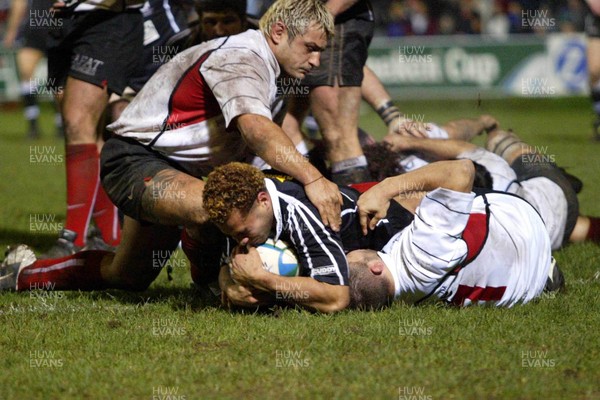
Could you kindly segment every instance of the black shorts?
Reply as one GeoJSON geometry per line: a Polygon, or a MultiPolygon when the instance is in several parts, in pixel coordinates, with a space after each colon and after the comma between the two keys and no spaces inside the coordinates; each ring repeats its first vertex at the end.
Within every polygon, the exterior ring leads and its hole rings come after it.
{"type": "Polygon", "coordinates": [[[563,239],[563,244],[566,244],[576,224],[579,213],[579,205],[577,195],[569,181],[556,165],[552,163],[539,162],[539,163],[527,161],[522,157],[518,157],[512,164],[511,167],[515,172],[519,181],[522,181],[538,177],[545,177],[559,186],[564,194],[567,202],[567,217],[563,239]]]}
{"type": "Polygon", "coordinates": [[[147,187],[146,182],[153,178],[158,172],[167,169],[181,170],[177,165],[150,148],[133,139],[119,136],[115,136],[106,141],[102,149],[100,162],[101,167],[100,174],[102,184],[111,201],[126,215],[142,222],[142,196],[147,187]]]}
{"type": "Polygon", "coordinates": [[[588,37],[600,38],[600,17],[590,12],[586,15],[585,20],[585,31],[588,37]]]}
{"type": "Polygon", "coordinates": [[[351,19],[345,22],[335,25],[335,35],[328,43],[325,51],[321,53],[320,66],[308,73],[301,84],[312,87],[319,86],[335,86],[336,82],[340,86],[361,86],[363,78],[363,68],[366,62],[370,43],[373,36],[374,22],[362,19],[351,19]]]}
{"type": "Polygon", "coordinates": [[[87,82],[100,87],[107,87],[109,92],[121,94],[142,58],[143,46],[143,29],[142,16],[139,10],[128,10],[121,13],[106,11],[95,11],[75,13],[71,16],[60,19],[62,25],[60,29],[49,30],[48,53],[48,80],[55,89],[64,86],[68,76],[87,82]]]}
{"type": "Polygon", "coordinates": [[[50,8],[52,5],[52,1],[44,0],[34,0],[30,2],[30,7],[26,12],[26,16],[19,28],[17,36],[17,46],[21,48],[32,48],[40,51],[45,54],[48,46],[47,41],[50,29],[59,29],[61,22],[53,17],[50,8]]]}

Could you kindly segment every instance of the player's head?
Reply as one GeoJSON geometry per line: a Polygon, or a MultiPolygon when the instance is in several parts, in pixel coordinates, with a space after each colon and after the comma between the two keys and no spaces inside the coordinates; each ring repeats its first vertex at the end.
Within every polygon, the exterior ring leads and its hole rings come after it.
{"type": "Polygon", "coordinates": [[[260,29],[268,40],[270,46],[283,70],[292,77],[302,79],[312,69],[318,66],[320,62],[320,53],[324,50],[328,39],[334,34],[334,24],[332,15],[321,0],[278,0],[271,6],[259,21],[260,29]]]}
{"type": "Polygon", "coordinates": [[[251,165],[235,162],[218,167],[209,174],[203,192],[203,208],[207,213],[210,221],[216,224],[222,232],[232,237],[239,242],[247,238],[250,245],[259,245],[266,241],[270,233],[274,217],[270,197],[265,187],[265,176],[261,171],[251,165]]]}
{"type": "Polygon", "coordinates": [[[483,165],[473,161],[475,168],[475,176],[474,178],[473,187],[489,189],[493,189],[493,178],[488,169],[483,165]]]}
{"type": "Polygon", "coordinates": [[[246,30],[247,26],[246,21],[246,0],[199,0],[197,3],[197,11],[199,15],[202,30],[203,40],[211,40],[220,37],[238,34],[246,30]]]}
{"type": "Polygon", "coordinates": [[[394,292],[394,286],[393,279],[383,260],[378,256],[376,251],[370,250],[356,250],[348,253],[347,258],[349,264],[350,294],[350,307],[360,309],[372,310],[380,309],[388,306],[393,298],[394,292]]]}

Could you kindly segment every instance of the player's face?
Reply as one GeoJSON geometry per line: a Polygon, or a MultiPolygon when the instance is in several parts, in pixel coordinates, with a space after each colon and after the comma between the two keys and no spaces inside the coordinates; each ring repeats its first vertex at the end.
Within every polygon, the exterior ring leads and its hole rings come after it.
{"type": "Polygon", "coordinates": [[[287,38],[287,30],[284,35],[285,39],[281,41],[280,51],[277,57],[280,64],[287,74],[294,78],[302,79],[314,68],[318,67],[320,63],[320,53],[324,50],[327,43],[326,35],[323,30],[312,24],[305,33],[304,35],[298,35],[290,42],[287,38]]]}
{"type": "Polygon", "coordinates": [[[203,12],[201,19],[202,28],[205,40],[211,40],[220,37],[238,34],[244,30],[244,24],[239,15],[232,11],[225,12],[203,12]]]}
{"type": "Polygon", "coordinates": [[[271,232],[274,217],[270,199],[265,192],[261,192],[248,214],[244,216],[239,210],[234,210],[231,214],[225,225],[219,227],[226,234],[234,238],[239,244],[246,240],[248,245],[257,246],[264,243],[268,238],[271,232]]]}

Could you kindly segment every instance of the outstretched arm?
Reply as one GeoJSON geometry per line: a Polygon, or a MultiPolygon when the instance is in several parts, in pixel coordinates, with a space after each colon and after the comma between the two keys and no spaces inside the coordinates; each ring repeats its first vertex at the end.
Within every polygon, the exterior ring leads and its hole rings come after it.
{"type": "Polygon", "coordinates": [[[440,187],[460,192],[469,193],[472,189],[475,170],[473,163],[469,160],[455,160],[451,161],[439,161],[402,175],[387,178],[361,195],[358,201],[359,213],[363,234],[367,234],[368,229],[374,229],[378,221],[386,216],[390,200],[397,196],[413,192],[430,191],[440,187]]]}
{"type": "Polygon", "coordinates": [[[473,144],[462,140],[450,139],[438,139],[418,138],[396,135],[387,135],[383,140],[390,145],[391,150],[398,152],[417,152],[422,154],[428,158],[436,160],[449,160],[456,159],[462,153],[466,151],[472,151],[478,147],[473,144]]]}

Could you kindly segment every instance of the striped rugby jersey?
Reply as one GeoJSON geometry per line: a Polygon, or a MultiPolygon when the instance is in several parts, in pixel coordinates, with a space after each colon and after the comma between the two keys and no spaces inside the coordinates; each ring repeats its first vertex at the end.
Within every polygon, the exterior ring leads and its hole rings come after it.
{"type": "Polygon", "coordinates": [[[362,235],[356,202],[359,196],[358,191],[348,187],[340,187],[343,199],[342,212],[342,224],[339,234],[324,225],[317,210],[308,199],[302,185],[292,181],[280,181],[276,179],[266,179],[265,184],[272,201],[275,219],[274,240],[283,240],[296,250],[301,276],[309,276],[317,280],[331,284],[348,285],[348,268],[345,253],[353,250],[366,248],[380,250],[394,234],[409,224],[413,218],[412,214],[393,201],[385,219],[381,220],[374,231],[370,231],[366,237],[362,235]]]}
{"type": "Polygon", "coordinates": [[[192,47],[178,54],[160,68],[145,85],[118,120],[107,127],[118,135],[133,138],[157,151],[176,163],[189,173],[197,177],[205,175],[212,167],[233,161],[242,161],[248,156],[248,149],[240,134],[230,121],[242,114],[257,114],[272,120],[278,105],[276,79],[280,72],[280,67],[263,34],[257,30],[249,30],[238,35],[215,39],[192,47]]]}

